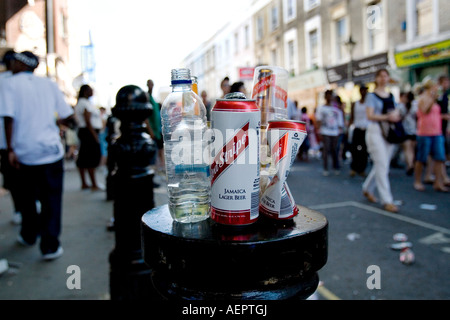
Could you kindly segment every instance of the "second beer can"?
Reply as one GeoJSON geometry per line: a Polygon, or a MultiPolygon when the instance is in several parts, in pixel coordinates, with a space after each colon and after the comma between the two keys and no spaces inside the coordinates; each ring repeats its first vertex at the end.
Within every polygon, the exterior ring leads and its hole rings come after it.
{"type": "Polygon", "coordinates": [[[269,175],[273,174],[268,185],[264,187],[260,202],[260,212],[266,216],[279,220],[284,220],[294,218],[298,213],[298,209],[286,181],[291,167],[294,162],[298,152],[307,135],[305,122],[289,120],[274,120],[269,122],[268,131],[268,141],[270,146],[272,161],[269,171],[269,175]]]}
{"type": "Polygon", "coordinates": [[[228,95],[223,99],[218,99],[211,113],[211,127],[215,135],[213,159],[211,166],[211,219],[220,224],[234,226],[243,226],[256,222],[259,215],[259,171],[260,167],[259,158],[260,130],[261,113],[254,100],[245,99],[245,96],[235,99],[228,95]]]}

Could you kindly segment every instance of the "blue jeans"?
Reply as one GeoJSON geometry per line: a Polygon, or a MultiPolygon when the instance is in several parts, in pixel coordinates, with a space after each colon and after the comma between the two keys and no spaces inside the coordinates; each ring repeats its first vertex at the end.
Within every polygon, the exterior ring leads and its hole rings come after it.
{"type": "Polygon", "coordinates": [[[439,136],[417,136],[417,149],[416,160],[423,163],[427,162],[428,155],[432,156],[433,160],[445,162],[446,158],[445,153],[445,141],[443,135],[439,136]]]}
{"type": "Polygon", "coordinates": [[[61,228],[62,198],[63,188],[63,176],[64,172],[62,159],[54,163],[49,164],[32,166],[21,164],[19,169],[20,175],[20,185],[22,204],[22,225],[20,234],[25,241],[30,244],[34,244],[40,234],[40,249],[43,254],[51,253],[55,252],[60,244],[59,239],[61,228]],[[39,215],[36,209],[36,199],[41,203],[41,212],[39,215]]]}

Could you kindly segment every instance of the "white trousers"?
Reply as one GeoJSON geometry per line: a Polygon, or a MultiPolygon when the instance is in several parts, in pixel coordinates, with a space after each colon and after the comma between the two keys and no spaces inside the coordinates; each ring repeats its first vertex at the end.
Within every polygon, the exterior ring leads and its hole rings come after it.
{"type": "Polygon", "coordinates": [[[393,204],[393,198],[390,187],[389,174],[390,163],[395,147],[395,145],[389,143],[383,138],[379,123],[369,123],[366,134],[366,143],[368,151],[373,162],[373,166],[362,186],[363,190],[373,194],[376,188],[382,204],[393,204]]]}

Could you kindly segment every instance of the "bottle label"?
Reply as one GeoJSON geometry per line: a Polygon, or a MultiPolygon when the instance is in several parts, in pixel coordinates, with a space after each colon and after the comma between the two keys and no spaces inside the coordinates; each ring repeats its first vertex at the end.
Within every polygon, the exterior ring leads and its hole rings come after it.
{"type": "Polygon", "coordinates": [[[272,91],[273,89],[273,94],[275,98],[281,100],[285,108],[287,108],[287,91],[282,88],[276,85],[276,76],[273,74],[270,75],[262,77],[261,78],[255,85],[252,92],[253,92],[252,99],[254,99],[259,95],[263,94],[267,91],[272,91]]]}

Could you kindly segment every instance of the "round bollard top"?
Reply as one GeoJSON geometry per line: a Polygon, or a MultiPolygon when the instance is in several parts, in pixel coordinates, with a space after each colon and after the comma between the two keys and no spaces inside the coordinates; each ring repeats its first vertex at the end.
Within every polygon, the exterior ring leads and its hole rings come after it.
{"type": "Polygon", "coordinates": [[[143,121],[151,114],[152,106],[149,101],[148,93],[139,87],[135,85],[128,85],[123,87],[117,92],[116,97],[116,104],[112,110],[112,114],[116,117],[123,121],[143,121]]]}

